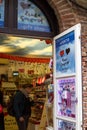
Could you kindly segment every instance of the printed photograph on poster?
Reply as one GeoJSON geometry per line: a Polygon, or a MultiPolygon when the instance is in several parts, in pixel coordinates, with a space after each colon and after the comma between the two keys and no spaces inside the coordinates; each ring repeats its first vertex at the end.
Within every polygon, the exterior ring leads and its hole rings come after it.
{"type": "Polygon", "coordinates": [[[75,86],[75,79],[73,76],[72,78],[68,78],[60,79],[57,80],[57,107],[56,105],[57,112],[57,116],[61,116],[75,118],[76,116],[76,100],[77,102],[76,98],[76,94],[75,91],[76,93],[75,86]]]}
{"type": "Polygon", "coordinates": [[[4,27],[4,0],[0,3],[0,27],[4,27]]]}
{"type": "Polygon", "coordinates": [[[63,120],[57,120],[57,130],[76,130],[76,124],[72,122],[68,122],[63,120]]]}
{"type": "Polygon", "coordinates": [[[55,40],[55,51],[56,55],[55,53],[56,57],[55,55],[56,61],[55,59],[56,63],[56,75],[61,77],[62,76],[68,74],[76,73],[75,72],[75,35],[74,37],[75,33],[76,32],[72,31],[71,32],[55,40]]]}

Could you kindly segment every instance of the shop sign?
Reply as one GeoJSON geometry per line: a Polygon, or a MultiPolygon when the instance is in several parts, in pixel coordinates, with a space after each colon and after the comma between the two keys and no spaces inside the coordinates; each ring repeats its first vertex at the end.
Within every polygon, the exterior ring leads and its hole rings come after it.
{"type": "Polygon", "coordinates": [[[1,0],[0,1],[0,27],[4,27],[4,4],[4,0],[3,1],[1,0]]]}
{"type": "Polygon", "coordinates": [[[17,23],[18,29],[25,30],[37,31],[44,32],[48,32],[52,31],[50,29],[50,27],[46,18],[42,11],[33,3],[29,0],[18,0],[18,16],[17,21],[18,19],[17,23]]]}

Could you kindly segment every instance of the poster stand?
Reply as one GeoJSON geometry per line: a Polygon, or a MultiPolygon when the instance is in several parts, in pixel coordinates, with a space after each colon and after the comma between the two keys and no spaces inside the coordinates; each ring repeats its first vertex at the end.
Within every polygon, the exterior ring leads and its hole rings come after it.
{"type": "Polygon", "coordinates": [[[53,60],[54,66],[54,71],[53,69],[54,75],[54,130],[76,130],[82,130],[82,91],[82,83],[81,64],[81,38],[80,40],[81,34],[81,24],[78,24],[65,31],[59,35],[55,37],[54,38],[54,42],[53,46],[54,54],[53,60]]]}

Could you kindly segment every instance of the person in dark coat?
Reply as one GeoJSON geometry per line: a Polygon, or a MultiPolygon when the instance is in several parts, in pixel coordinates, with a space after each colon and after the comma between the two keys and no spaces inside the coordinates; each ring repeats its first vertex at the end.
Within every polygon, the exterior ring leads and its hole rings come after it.
{"type": "Polygon", "coordinates": [[[27,130],[29,117],[31,116],[31,106],[32,104],[29,98],[29,93],[31,92],[33,85],[31,84],[24,84],[26,85],[22,85],[24,86],[18,90],[15,95],[14,100],[14,108],[15,116],[19,130],[27,130]]]}
{"type": "MultiPolygon", "coordinates": [[[[3,109],[0,111],[0,130],[5,130],[4,123],[4,116],[3,109]]],[[[3,108],[3,92],[1,90],[1,84],[0,87],[0,104],[2,107],[3,108]]]]}

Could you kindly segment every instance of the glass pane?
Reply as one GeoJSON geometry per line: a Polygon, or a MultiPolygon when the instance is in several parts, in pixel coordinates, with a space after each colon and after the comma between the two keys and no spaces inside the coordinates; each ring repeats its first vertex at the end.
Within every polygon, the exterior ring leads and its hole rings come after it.
{"type": "Polygon", "coordinates": [[[17,22],[18,29],[25,30],[39,31],[42,32],[50,32],[50,27],[46,18],[39,8],[30,1],[28,0],[18,0],[18,19],[17,17],[18,22],[17,20],[18,24],[17,22]]]}
{"type": "Polygon", "coordinates": [[[56,107],[57,111],[57,115],[60,116],[68,117],[75,118],[76,114],[76,100],[75,85],[75,79],[73,76],[72,78],[68,78],[62,79],[57,80],[57,109],[56,107]]]}
{"type": "Polygon", "coordinates": [[[62,120],[58,120],[57,124],[58,126],[57,125],[57,130],[76,130],[76,124],[71,122],[69,122],[62,120]]]}
{"type": "Polygon", "coordinates": [[[2,2],[0,4],[0,27],[4,27],[4,0],[2,0],[2,2]]]}

